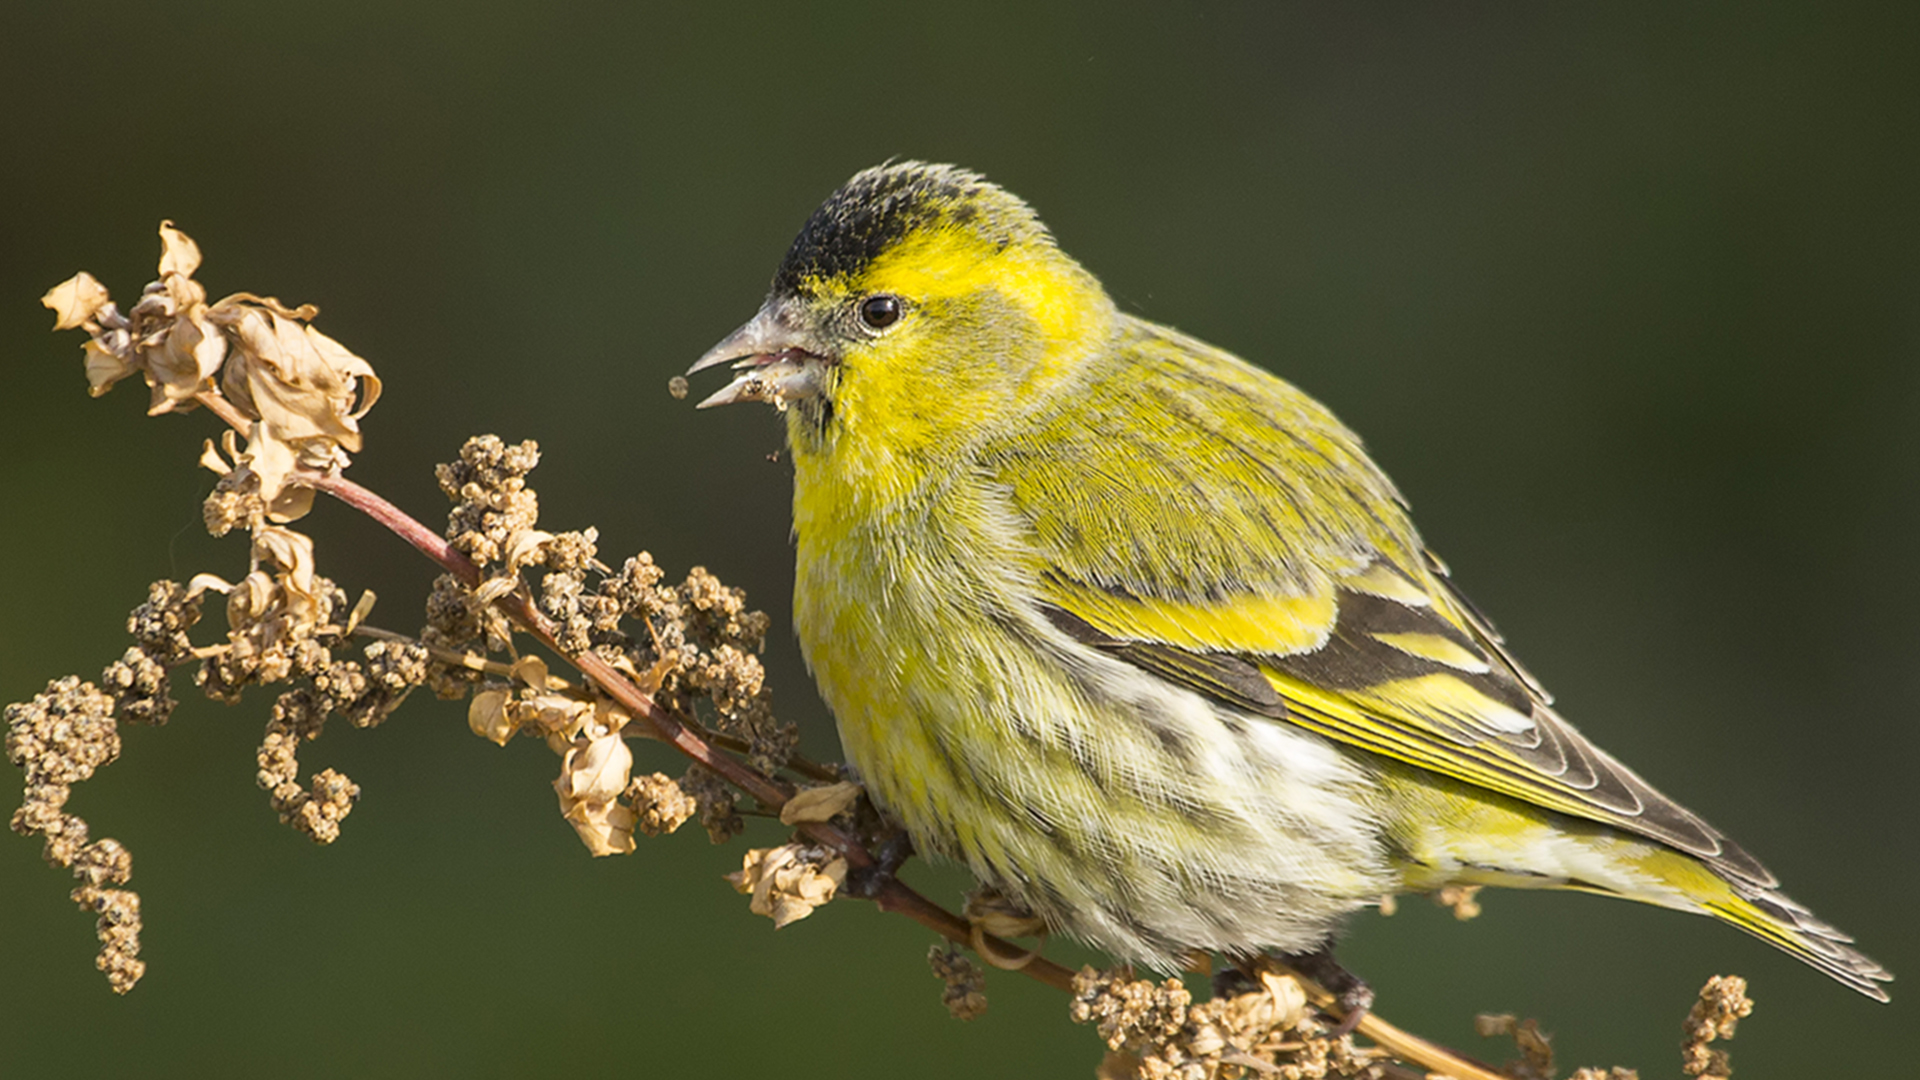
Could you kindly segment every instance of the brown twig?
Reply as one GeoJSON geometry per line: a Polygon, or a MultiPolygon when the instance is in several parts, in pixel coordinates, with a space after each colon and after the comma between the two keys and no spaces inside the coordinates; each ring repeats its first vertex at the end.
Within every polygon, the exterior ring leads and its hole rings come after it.
{"type": "Polygon", "coordinates": [[[1459,1056],[1451,1051],[1396,1027],[1370,1012],[1355,1027],[1355,1033],[1370,1040],[1397,1058],[1416,1063],[1434,1072],[1456,1080],[1510,1080],[1506,1076],[1459,1056]]]}
{"type": "MultiPolygon", "coordinates": [[[[513,666],[502,661],[489,660],[475,653],[458,651],[422,641],[416,637],[362,623],[353,628],[353,633],[360,636],[424,648],[435,660],[506,679],[513,678],[513,666]]],[[[795,755],[783,767],[808,779],[828,783],[840,782],[844,776],[832,767],[795,755]]],[[[695,730],[698,736],[713,744],[736,754],[744,754],[750,751],[750,744],[744,739],[698,726],[680,714],[675,720],[695,730]]]]}
{"type": "MultiPolygon", "coordinates": [[[[845,779],[844,775],[832,767],[809,760],[796,754],[789,758],[784,768],[800,776],[825,783],[836,783],[845,779]]],[[[704,728],[697,728],[698,735],[717,746],[737,754],[749,754],[751,747],[747,740],[734,736],[704,728]]],[[[689,723],[684,717],[677,717],[682,724],[689,723]]]]}
{"type": "MultiPolygon", "coordinates": [[[[1510,1080],[1506,1076],[1395,1026],[1369,1011],[1355,1024],[1354,1031],[1400,1059],[1416,1063],[1451,1080],[1510,1080]]],[[[1268,959],[1267,963],[1290,974],[1299,981],[1316,1006],[1326,1010],[1337,1003],[1337,997],[1314,980],[1281,961],[1268,959]]]]}

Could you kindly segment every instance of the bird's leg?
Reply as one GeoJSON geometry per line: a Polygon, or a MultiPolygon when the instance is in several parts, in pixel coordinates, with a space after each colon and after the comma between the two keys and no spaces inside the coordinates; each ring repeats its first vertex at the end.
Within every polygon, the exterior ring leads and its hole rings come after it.
{"type": "Polygon", "coordinates": [[[1362,979],[1348,971],[1337,962],[1330,944],[1309,953],[1281,955],[1281,960],[1300,973],[1317,982],[1335,997],[1337,1005],[1343,1016],[1331,1034],[1336,1038],[1351,1032],[1370,1010],[1375,998],[1374,990],[1362,979]]]}
{"type": "Polygon", "coordinates": [[[897,871],[915,852],[911,837],[904,829],[890,825],[880,836],[874,851],[875,862],[872,866],[849,868],[843,888],[848,895],[863,899],[874,899],[887,882],[893,880],[897,871]]]}
{"type": "Polygon", "coordinates": [[[1252,973],[1244,966],[1244,962],[1235,962],[1214,973],[1211,979],[1211,986],[1214,997],[1220,999],[1228,999],[1260,991],[1261,985],[1252,973]]]}

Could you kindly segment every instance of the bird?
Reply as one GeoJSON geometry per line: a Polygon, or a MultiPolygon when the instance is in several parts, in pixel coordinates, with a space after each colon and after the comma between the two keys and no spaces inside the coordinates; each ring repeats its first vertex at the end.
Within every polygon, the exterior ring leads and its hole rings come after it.
{"type": "Polygon", "coordinates": [[[1891,974],[1792,898],[1759,860],[1579,733],[1421,539],[1400,492],[1329,409],[1268,371],[1185,333],[1121,311],[1097,278],[1065,252],[1026,201],[961,167],[899,159],[855,174],[811,214],[779,263],[762,307],[686,372],[730,365],[737,375],[699,407],[763,401],[782,412],[793,477],[794,632],[854,769],[872,801],[925,853],[955,861],[1047,925],[1126,962],[1179,971],[1199,952],[1240,960],[1274,953],[1304,963],[1359,1010],[1372,991],[1331,958],[1350,916],[1392,895],[1462,885],[1581,890],[1713,917],[1777,947],[1866,996],[1885,1002],[1891,974]]]}

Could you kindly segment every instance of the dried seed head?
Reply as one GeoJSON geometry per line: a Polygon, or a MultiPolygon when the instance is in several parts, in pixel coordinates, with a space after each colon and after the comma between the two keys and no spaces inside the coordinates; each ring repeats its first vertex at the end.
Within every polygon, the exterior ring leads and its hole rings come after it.
{"type": "MultiPolygon", "coordinates": [[[[139,950],[139,897],[130,891],[106,887],[124,884],[131,876],[131,855],[114,839],[91,841],[86,821],[63,811],[72,787],[117,757],[120,745],[113,713],[117,699],[74,677],[55,680],[31,701],[7,706],[4,713],[7,724],[6,751],[11,762],[22,770],[25,781],[22,802],[9,823],[17,834],[44,836],[43,856],[51,865],[69,867],[82,884],[72,895],[78,904],[99,914],[98,935],[103,946],[96,962],[118,994],[130,990],[145,968],[135,957],[139,950]]],[[[137,695],[153,661],[137,647],[121,663],[108,667],[109,687],[137,695]],[[114,676],[125,674],[127,685],[115,687],[114,676]]]]}
{"type": "MultiPolygon", "coordinates": [[[[237,528],[252,530],[265,520],[268,508],[260,493],[261,477],[250,470],[227,468],[202,504],[203,521],[210,535],[221,538],[237,528]]],[[[203,464],[216,461],[224,465],[225,461],[208,443],[208,453],[203,454],[203,464]]],[[[236,449],[230,455],[237,461],[240,452],[236,449]]]]}
{"type": "Polygon", "coordinates": [[[1478,885],[1448,884],[1430,895],[1437,905],[1451,908],[1457,920],[1466,921],[1476,918],[1483,912],[1477,898],[1483,887],[1478,885]]]}
{"type": "Polygon", "coordinates": [[[636,829],[649,836],[655,836],[675,831],[698,811],[698,804],[671,778],[657,772],[647,776],[634,778],[627,791],[626,798],[637,818],[636,829]]]}
{"type": "Polygon", "coordinates": [[[6,706],[4,715],[8,726],[5,744],[9,760],[24,772],[26,784],[67,786],[89,779],[96,769],[116,759],[120,751],[120,741],[112,712],[114,700],[91,684],[71,676],[50,682],[45,690],[28,702],[6,706]]]}
{"type": "Polygon", "coordinates": [[[428,654],[425,648],[417,644],[375,640],[364,648],[365,665],[357,667],[356,677],[349,681],[357,691],[353,697],[336,699],[334,708],[358,729],[380,724],[401,705],[414,689],[426,682],[428,654]]]}
{"type": "Polygon", "coordinates": [[[340,628],[331,623],[335,611],[347,609],[345,593],[315,572],[311,538],[283,527],[263,525],[256,530],[252,546],[253,570],[237,584],[230,584],[210,574],[195,577],[192,591],[213,590],[227,594],[228,642],[216,650],[202,651],[206,659],[196,677],[205,693],[216,700],[234,704],[247,684],[277,682],[291,676],[322,677],[333,663],[329,647],[339,643],[340,628]]]}
{"type": "Polygon", "coordinates": [[[142,647],[134,646],[126,650],[121,659],[108,666],[102,673],[101,687],[115,696],[114,712],[124,722],[158,725],[165,723],[177,703],[171,696],[167,669],[142,647]]]}
{"type": "Polygon", "coordinates": [[[952,1017],[963,1021],[977,1018],[987,1010],[987,1000],[984,993],[985,976],[981,969],[955,947],[936,944],[929,949],[928,960],[933,972],[945,985],[942,1000],[952,1017]]]}
{"type": "Polygon", "coordinates": [[[101,949],[95,966],[105,974],[114,992],[123,994],[131,990],[145,972],[145,963],[137,959],[140,948],[139,936],[141,928],[140,899],[137,893],[127,890],[102,888],[89,884],[76,888],[70,896],[77,905],[98,915],[96,930],[101,949]]]}
{"type": "Polygon", "coordinates": [[[1267,1074],[1292,1078],[1378,1077],[1377,1051],[1357,1051],[1347,1036],[1330,1040],[1311,1016],[1305,991],[1293,975],[1268,968],[1257,971],[1256,989],[1194,1005],[1184,986],[1172,978],[1160,984],[1134,979],[1129,971],[1099,972],[1087,967],[1075,977],[1071,1015],[1076,1021],[1095,1023],[1110,1049],[1101,1076],[1190,1080],[1212,1080],[1267,1074]]]}
{"type": "Polygon", "coordinates": [[[150,584],[148,600],[130,613],[126,627],[139,646],[158,662],[169,666],[181,663],[192,655],[194,647],[186,632],[199,621],[201,614],[200,593],[183,587],[172,581],[160,581],[150,584]]]}
{"type": "Polygon", "coordinates": [[[730,840],[744,830],[744,823],[736,811],[736,792],[715,773],[700,764],[691,765],[679,782],[681,789],[696,801],[701,824],[707,831],[711,842],[717,844],[730,840]]]}
{"type": "Polygon", "coordinates": [[[1729,1056],[1725,1050],[1711,1048],[1709,1044],[1719,1039],[1729,1039],[1734,1036],[1739,1020],[1751,1014],[1755,1003],[1746,995],[1747,983],[1740,976],[1715,976],[1704,985],[1684,1024],[1685,1040],[1682,1047],[1683,1072],[1688,1076],[1717,1078],[1731,1076],[1729,1056]]]}
{"type": "Polygon", "coordinates": [[[1070,1016],[1077,1023],[1093,1023],[1111,1050],[1159,1044],[1177,1035],[1186,1024],[1188,1008],[1193,1004],[1190,992],[1175,978],[1158,985],[1146,980],[1136,980],[1121,972],[1100,972],[1086,966],[1073,979],[1074,998],[1070,1006],[1070,1016]]]}
{"type": "Polygon", "coordinates": [[[470,438],[462,448],[458,461],[437,466],[436,473],[441,488],[454,503],[446,535],[452,545],[482,567],[501,561],[511,534],[535,528],[538,518],[537,497],[526,487],[525,478],[539,462],[539,448],[531,439],[510,447],[495,435],[470,438]]]}

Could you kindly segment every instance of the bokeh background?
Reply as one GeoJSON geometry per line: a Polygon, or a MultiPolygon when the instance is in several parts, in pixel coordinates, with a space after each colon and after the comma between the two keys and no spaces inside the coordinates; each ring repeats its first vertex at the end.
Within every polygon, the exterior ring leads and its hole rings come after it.
{"type": "MultiPolygon", "coordinates": [[[[664,383],[753,310],[786,243],[815,203],[852,171],[895,154],[964,162],[1025,195],[1129,309],[1197,333],[1294,379],[1356,427],[1411,498],[1427,536],[1589,734],[1761,855],[1810,904],[1899,973],[1920,972],[1911,905],[1920,877],[1914,774],[1920,715],[1920,20],[1913,5],[1147,6],[662,5],[103,3],[0,8],[0,350],[7,387],[0,436],[0,699],[17,701],[67,671],[90,676],[124,647],[121,621],[152,578],[244,572],[243,543],[209,541],[198,526],[206,416],[144,420],[142,388],[86,398],[76,335],[51,336],[39,293],[84,267],[129,301],[153,275],[158,220],[175,218],[207,251],[203,282],[321,304],[321,327],[373,361],[388,383],[353,475],[433,522],[445,512],[430,470],[472,432],[538,439],[548,455],[536,478],[549,528],[598,525],[610,556],[648,549],[676,573],[704,563],[786,624],[791,567],[779,426],[764,409],[695,414],[664,383]]],[[[93,929],[27,839],[0,838],[0,1076],[537,1076],[541,1075],[1090,1076],[1100,1049],[1053,992],[995,974],[983,1020],[951,1021],[923,961],[930,934],[853,902],[776,934],[720,882],[745,845],[714,850],[694,828],[619,859],[591,861],[556,814],[545,748],[473,739],[458,707],[418,697],[381,730],[331,730],[302,760],[347,771],[366,791],[339,844],[319,849],[276,822],[251,777],[268,696],[225,710],[188,695],[168,728],[128,730],[123,760],[80,789],[73,806],[134,851],[151,972],[130,998],[114,999],[92,967],[93,929]]],[[[1395,1022],[1501,1061],[1470,1029],[1475,1011],[1518,1011],[1556,1032],[1563,1060],[1677,1075],[1678,1025],[1698,984],[1717,971],[1749,975],[1760,1007],[1733,1047],[1741,1078],[1890,1073],[1920,1050],[1909,984],[1881,1008],[1727,928],[1618,901],[1502,892],[1469,924],[1414,898],[1395,917],[1360,916],[1343,953],[1395,1022]]],[[[325,574],[381,595],[377,623],[414,628],[430,568],[367,524],[325,503],[309,520],[325,574]]],[[[779,705],[818,756],[836,755],[831,725],[784,631],[766,655],[779,705]]],[[[958,874],[915,865],[908,877],[949,902],[966,886],[958,874]]]]}

